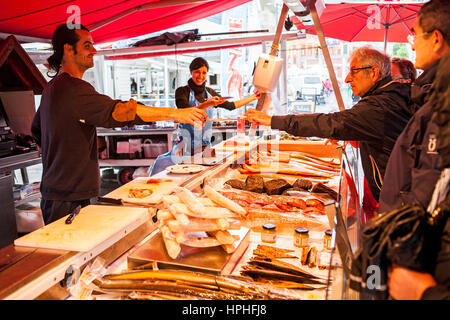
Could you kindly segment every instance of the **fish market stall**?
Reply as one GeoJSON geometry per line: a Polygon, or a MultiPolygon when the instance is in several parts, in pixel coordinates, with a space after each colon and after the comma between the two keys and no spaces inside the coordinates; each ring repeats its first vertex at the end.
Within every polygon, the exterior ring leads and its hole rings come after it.
{"type": "MultiPolygon", "coordinates": [[[[308,185],[307,180],[295,175],[288,177],[290,168],[282,167],[279,176],[268,175],[263,183],[280,179],[284,177],[298,183],[283,195],[283,188],[261,189],[247,177],[257,177],[247,171],[251,158],[245,158],[254,152],[261,155],[262,150],[267,150],[267,143],[261,141],[257,143],[235,147],[241,153],[241,158],[233,150],[224,163],[208,168],[184,182],[171,194],[162,197],[162,203],[156,214],[157,229],[114,264],[107,268],[103,277],[98,277],[90,288],[102,293],[96,298],[160,299],[322,299],[339,296],[339,292],[332,282],[343,280],[335,275],[331,278],[330,263],[332,258],[329,216],[326,211],[332,209],[337,192],[333,190],[339,185],[340,170],[334,169],[335,174],[329,176],[327,181],[318,179],[323,173],[317,174],[315,182],[308,185]],[[269,223],[275,226],[276,232],[266,230],[269,223]],[[318,184],[322,189],[311,189],[318,184]]],[[[339,167],[341,152],[332,146],[323,149],[329,159],[339,167]]],[[[165,172],[158,175],[166,179],[172,177],[173,173],[165,172]]],[[[274,156],[274,149],[264,157],[274,156]]],[[[339,264],[336,254],[332,260],[339,264]]],[[[289,163],[285,154],[283,163],[289,163]]],[[[304,144],[295,147],[300,150],[304,144]]],[[[223,143],[228,146],[235,143],[223,143]]]]}
{"type": "Polygon", "coordinates": [[[191,172],[193,164],[183,165],[185,170],[166,170],[152,177],[135,179],[99,199],[98,203],[82,209],[69,226],[62,219],[16,240],[16,244],[6,248],[13,253],[12,261],[3,261],[0,273],[0,293],[3,299],[30,299],[41,298],[76,299],[222,299],[322,299],[340,296],[341,272],[333,272],[334,264],[339,268],[339,258],[331,243],[332,222],[341,179],[342,151],[334,146],[325,146],[323,141],[310,141],[285,144],[278,140],[271,141],[260,139],[242,145],[233,138],[216,147],[216,155],[222,159],[219,163],[199,166],[191,172]],[[50,262],[31,272],[17,276],[26,259],[44,253],[55,255],[50,262]],[[128,220],[114,224],[111,220],[113,216],[128,220]],[[82,239],[88,243],[83,247],[72,239],[82,239]]]}

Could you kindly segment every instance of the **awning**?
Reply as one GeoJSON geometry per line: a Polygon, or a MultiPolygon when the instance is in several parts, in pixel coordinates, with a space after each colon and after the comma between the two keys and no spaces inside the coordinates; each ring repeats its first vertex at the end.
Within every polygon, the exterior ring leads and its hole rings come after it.
{"type": "Polygon", "coordinates": [[[0,91],[7,91],[14,90],[18,91],[27,90],[33,90],[35,94],[41,94],[47,83],[44,77],[22,47],[13,36],[11,36],[4,40],[0,40],[0,91]]]}
{"type": "Polygon", "coordinates": [[[75,15],[79,12],[79,22],[91,30],[91,33],[96,44],[121,40],[165,30],[211,16],[243,4],[252,0],[118,0],[42,0],[36,1],[22,0],[4,1],[0,13],[0,33],[26,37],[30,37],[35,40],[49,40],[57,26],[69,20],[76,23],[75,15]]]}
{"type": "MultiPolygon", "coordinates": [[[[162,45],[142,47],[137,47],[110,49],[99,50],[96,56],[105,56],[105,60],[121,60],[138,59],[159,56],[171,55],[210,51],[257,45],[260,45],[264,42],[272,42],[275,35],[271,33],[261,36],[248,36],[225,39],[215,40],[200,41],[181,43],[176,45],[162,45]]],[[[47,50],[41,50],[39,51],[29,51],[28,53],[36,65],[46,63],[47,59],[51,52],[47,50]]],[[[298,32],[286,32],[281,35],[281,39],[286,41],[305,38],[306,34],[298,32]]]]}

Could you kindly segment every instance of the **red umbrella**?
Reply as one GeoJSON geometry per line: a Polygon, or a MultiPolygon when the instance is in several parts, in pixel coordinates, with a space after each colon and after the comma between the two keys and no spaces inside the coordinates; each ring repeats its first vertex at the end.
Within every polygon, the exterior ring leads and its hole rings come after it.
{"type": "Polygon", "coordinates": [[[36,38],[41,41],[51,39],[53,32],[57,26],[63,23],[72,22],[79,16],[79,22],[91,30],[92,37],[97,44],[131,38],[157,32],[208,17],[243,4],[251,0],[229,0],[225,1],[219,0],[102,0],[98,1],[88,0],[41,0],[37,1],[21,0],[8,1],[2,1],[0,13],[0,38],[5,34],[36,38]]]}
{"type": "MultiPolygon", "coordinates": [[[[411,28],[416,20],[417,14],[423,4],[392,4],[388,3],[354,4],[327,4],[320,18],[321,23],[325,37],[355,42],[360,41],[369,41],[384,42],[386,47],[386,42],[407,42],[407,35],[412,33],[411,28]]],[[[305,29],[307,33],[316,34],[314,26],[306,26],[301,23],[297,16],[291,17],[298,30],[305,29]]]]}

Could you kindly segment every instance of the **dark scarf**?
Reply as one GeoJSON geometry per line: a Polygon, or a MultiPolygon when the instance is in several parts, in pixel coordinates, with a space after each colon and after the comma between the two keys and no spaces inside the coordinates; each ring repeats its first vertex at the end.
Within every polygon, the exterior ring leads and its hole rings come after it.
{"type": "Polygon", "coordinates": [[[194,82],[191,77],[188,81],[188,86],[194,91],[195,95],[195,96],[200,95],[205,95],[206,85],[206,81],[201,85],[199,86],[196,84],[194,82]]]}

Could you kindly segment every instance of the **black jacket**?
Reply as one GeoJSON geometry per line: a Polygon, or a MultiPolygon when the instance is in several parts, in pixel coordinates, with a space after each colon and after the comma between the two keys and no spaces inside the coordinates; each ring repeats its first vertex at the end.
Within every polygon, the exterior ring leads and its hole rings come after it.
{"type": "MultiPolygon", "coordinates": [[[[205,82],[202,86],[198,86],[189,78],[188,85],[177,88],[175,92],[175,96],[176,104],[177,108],[188,108],[190,107],[189,103],[189,99],[191,88],[194,92],[195,97],[201,104],[207,100],[205,89],[212,96],[220,96],[216,91],[211,88],[205,86],[205,82]]],[[[225,101],[225,102],[215,107],[217,108],[220,107],[229,110],[235,110],[235,106],[234,102],[225,101]]]]}
{"type": "Polygon", "coordinates": [[[377,166],[381,176],[384,177],[387,162],[397,137],[402,131],[412,115],[410,104],[410,85],[390,81],[392,77],[388,77],[376,83],[362,98],[359,102],[350,109],[339,112],[327,114],[319,114],[272,116],[271,128],[287,131],[291,134],[304,137],[314,136],[338,140],[359,141],[360,150],[365,177],[367,181],[374,198],[378,201],[381,185],[376,170],[377,166]]]}
{"type": "Polygon", "coordinates": [[[439,163],[440,159],[437,149],[437,143],[438,125],[432,120],[433,114],[433,110],[429,99],[432,93],[432,83],[435,77],[439,61],[428,68],[416,81],[412,89],[412,99],[415,105],[419,107],[418,111],[414,115],[397,140],[386,168],[385,180],[380,195],[380,203],[379,212],[381,213],[393,210],[406,204],[418,204],[426,208],[431,198],[434,187],[439,177],[441,170],[439,163]]]}
{"type": "Polygon", "coordinates": [[[447,220],[444,228],[441,235],[441,241],[439,250],[437,255],[436,264],[433,275],[437,285],[429,288],[423,292],[421,299],[426,300],[450,300],[450,221],[447,214],[447,220]]]}

